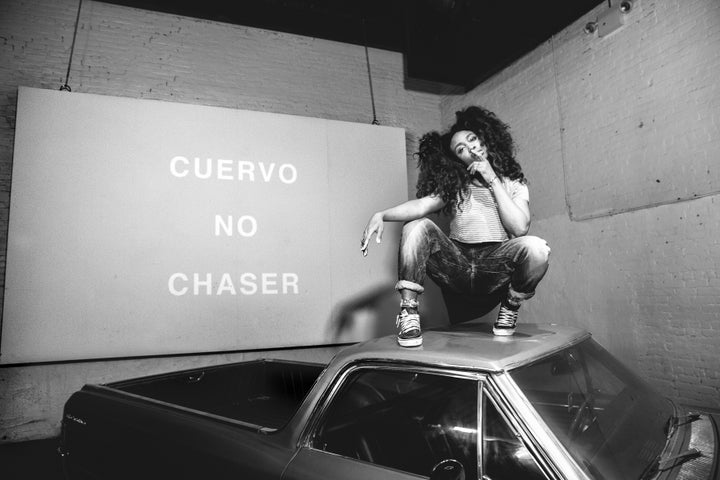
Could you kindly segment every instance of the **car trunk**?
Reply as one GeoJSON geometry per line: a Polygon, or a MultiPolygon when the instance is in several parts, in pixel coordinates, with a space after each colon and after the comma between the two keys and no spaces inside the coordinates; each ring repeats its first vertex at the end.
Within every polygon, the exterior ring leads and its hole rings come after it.
{"type": "Polygon", "coordinates": [[[108,384],[107,387],[154,400],[273,429],[281,428],[291,419],[323,369],[324,365],[289,361],[259,360],[158,375],[108,384]]]}

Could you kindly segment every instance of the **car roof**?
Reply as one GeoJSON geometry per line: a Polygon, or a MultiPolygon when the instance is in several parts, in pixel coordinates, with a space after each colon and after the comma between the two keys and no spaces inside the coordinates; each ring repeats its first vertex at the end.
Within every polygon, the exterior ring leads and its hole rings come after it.
{"type": "Polygon", "coordinates": [[[488,323],[469,322],[453,326],[423,331],[423,344],[418,347],[402,347],[398,345],[395,334],[363,342],[344,349],[336,355],[335,364],[339,365],[364,361],[399,361],[493,372],[502,372],[530,363],[590,337],[590,333],[585,330],[574,327],[554,324],[535,324],[525,323],[519,324],[513,336],[495,336],[492,332],[492,325],[488,323]]]}

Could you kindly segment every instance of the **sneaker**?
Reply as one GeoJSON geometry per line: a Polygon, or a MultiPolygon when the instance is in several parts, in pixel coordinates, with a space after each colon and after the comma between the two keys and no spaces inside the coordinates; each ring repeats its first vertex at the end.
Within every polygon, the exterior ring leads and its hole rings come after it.
{"type": "Polygon", "coordinates": [[[399,330],[397,338],[399,345],[406,347],[411,347],[420,346],[422,343],[422,337],[420,325],[420,316],[416,313],[409,313],[406,309],[402,309],[396,320],[396,325],[399,330]]]}
{"type": "Polygon", "coordinates": [[[513,310],[505,305],[501,305],[498,315],[498,318],[493,326],[493,334],[499,336],[509,336],[514,335],[518,316],[518,310],[513,310]]]}

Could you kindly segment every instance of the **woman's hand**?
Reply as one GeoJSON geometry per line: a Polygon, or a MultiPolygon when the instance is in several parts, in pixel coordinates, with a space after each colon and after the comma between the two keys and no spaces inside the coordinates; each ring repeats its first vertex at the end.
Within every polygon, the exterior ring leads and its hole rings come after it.
{"type": "Polygon", "coordinates": [[[472,156],[475,160],[468,165],[467,170],[472,177],[481,176],[485,183],[490,184],[497,178],[497,176],[483,151],[479,154],[472,153],[472,156]]]}
{"type": "Polygon", "coordinates": [[[367,256],[368,250],[368,245],[371,237],[374,233],[376,236],[376,243],[381,243],[384,226],[383,213],[379,212],[373,215],[368,222],[368,223],[364,230],[361,242],[361,251],[363,256],[367,256]]]}
{"type": "Polygon", "coordinates": [[[376,237],[376,243],[381,243],[385,221],[396,222],[407,222],[424,217],[431,213],[439,211],[446,205],[440,196],[433,194],[427,196],[407,201],[393,207],[378,212],[373,214],[364,230],[361,242],[361,249],[363,256],[367,256],[368,246],[370,239],[374,233],[376,237]]]}

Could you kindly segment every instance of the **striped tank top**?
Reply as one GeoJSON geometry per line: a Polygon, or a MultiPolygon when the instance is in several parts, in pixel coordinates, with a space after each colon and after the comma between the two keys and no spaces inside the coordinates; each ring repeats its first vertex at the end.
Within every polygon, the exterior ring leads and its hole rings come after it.
{"type": "MultiPolygon", "coordinates": [[[[470,184],[468,194],[464,200],[454,211],[454,216],[451,221],[449,234],[450,238],[465,243],[501,242],[510,239],[501,222],[496,202],[493,194],[487,187],[470,184]]],[[[529,201],[529,192],[527,186],[516,180],[510,180],[504,177],[500,177],[502,185],[512,199],[520,198],[529,201]]]]}

